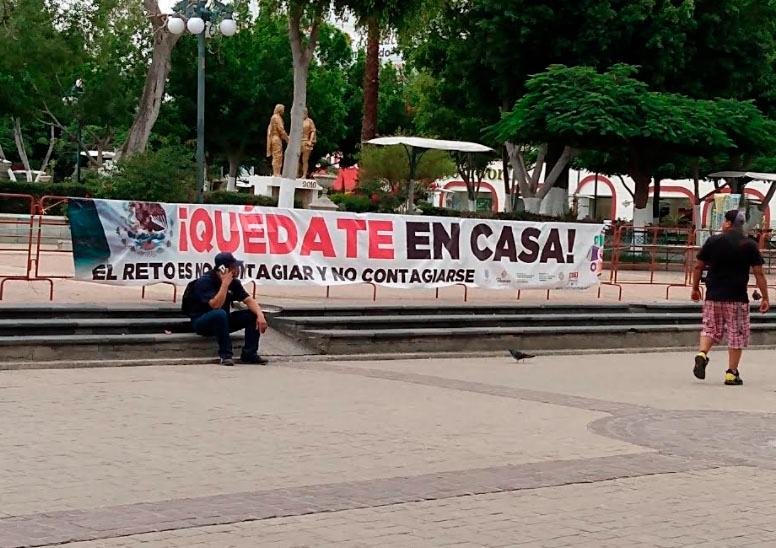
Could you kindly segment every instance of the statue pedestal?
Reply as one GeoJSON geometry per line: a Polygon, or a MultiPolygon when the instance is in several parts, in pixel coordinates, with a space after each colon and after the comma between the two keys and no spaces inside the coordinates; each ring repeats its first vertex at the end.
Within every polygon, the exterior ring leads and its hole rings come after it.
{"type": "Polygon", "coordinates": [[[327,174],[325,175],[320,175],[314,176],[315,180],[322,189],[322,193],[317,196],[309,206],[309,209],[329,211],[336,211],[340,208],[328,198],[328,192],[336,179],[336,176],[327,174]]]}
{"type": "Polygon", "coordinates": [[[251,178],[254,183],[254,194],[265,194],[259,190],[262,185],[270,191],[272,197],[278,199],[278,207],[290,209],[294,208],[294,199],[297,194],[301,197],[302,208],[308,208],[312,202],[316,199],[321,188],[314,180],[300,179],[289,179],[278,177],[265,176],[251,178]]]}

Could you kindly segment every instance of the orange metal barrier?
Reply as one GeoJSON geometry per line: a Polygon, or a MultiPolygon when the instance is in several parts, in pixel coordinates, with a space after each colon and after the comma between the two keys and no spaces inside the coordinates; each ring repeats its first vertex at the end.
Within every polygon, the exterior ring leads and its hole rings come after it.
{"type": "Polygon", "coordinates": [[[43,245],[42,236],[43,226],[68,226],[67,222],[60,219],[55,219],[46,216],[56,207],[67,205],[69,198],[64,196],[58,196],[50,195],[41,197],[37,205],[38,225],[34,242],[34,275],[36,279],[69,279],[74,277],[72,275],[54,274],[42,274],[40,266],[41,258],[41,251],[48,253],[62,253],[70,255],[72,250],[66,250],[55,248],[51,248],[43,249],[43,245]]]}
{"type": "MultiPolygon", "coordinates": [[[[24,227],[25,232],[27,232],[27,241],[25,274],[29,275],[31,269],[32,251],[32,237],[34,225],[33,226],[36,203],[34,196],[28,194],[0,193],[0,199],[5,200],[7,199],[23,201],[26,209],[29,216],[29,220],[22,220],[0,219],[0,224],[24,227]]],[[[0,251],[7,251],[18,252],[21,247],[11,247],[0,247],[0,251]]],[[[0,272],[0,276],[5,276],[5,273],[0,272]]],[[[7,275],[14,275],[12,273],[7,275]]]]}
{"type": "Polygon", "coordinates": [[[610,247],[603,252],[610,254],[610,282],[656,284],[655,277],[658,272],[683,271],[686,284],[689,279],[696,248],[696,231],[691,228],[641,227],[635,228],[631,225],[621,225],[615,229],[610,247]],[[630,273],[647,271],[647,277],[622,279],[624,270],[630,273]]]}
{"type": "MultiPolygon", "coordinates": [[[[27,282],[44,281],[48,282],[50,290],[49,293],[50,300],[53,300],[53,281],[45,278],[39,278],[37,275],[37,263],[33,256],[33,235],[37,204],[33,195],[28,194],[0,193],[0,199],[9,199],[22,200],[26,203],[29,202],[29,219],[25,221],[5,220],[0,220],[0,224],[8,224],[26,227],[27,237],[25,267],[25,271],[23,275],[13,274],[6,274],[0,273],[0,301],[4,296],[6,283],[12,281],[23,281],[27,282]]],[[[1,247],[0,251],[19,251],[19,247],[1,247]]]]}
{"type": "MultiPolygon", "coordinates": [[[[453,285],[456,286],[460,286],[464,288],[464,302],[468,302],[468,286],[465,284],[461,283],[457,283],[453,285]]],[[[438,287],[436,288],[435,289],[435,299],[439,299],[439,292],[440,288],[438,287]]]]}

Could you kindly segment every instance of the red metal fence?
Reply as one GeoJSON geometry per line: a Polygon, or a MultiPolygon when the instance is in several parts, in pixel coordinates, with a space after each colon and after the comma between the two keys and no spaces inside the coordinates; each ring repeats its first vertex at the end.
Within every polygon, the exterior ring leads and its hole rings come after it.
{"type": "MultiPolygon", "coordinates": [[[[616,292],[618,300],[622,301],[624,289],[630,286],[659,286],[665,289],[665,298],[669,299],[673,293],[687,300],[692,280],[692,272],[698,250],[699,233],[693,228],[639,227],[619,225],[608,228],[605,235],[604,254],[605,268],[596,296],[600,299],[603,293],[611,294],[610,287],[616,292]]],[[[66,206],[70,198],[63,196],[44,196],[38,199],[28,194],[0,193],[0,200],[16,200],[22,202],[25,211],[29,211],[29,219],[0,219],[0,224],[17,226],[16,236],[22,243],[2,245],[0,251],[22,252],[25,265],[23,274],[13,270],[5,260],[0,265],[0,300],[2,300],[7,281],[41,282],[49,284],[49,299],[53,300],[54,280],[72,278],[72,275],[48,271],[43,263],[46,256],[62,253],[71,254],[71,250],[47,244],[43,236],[44,226],[67,226],[67,221],[51,214],[58,208],[66,206]]],[[[771,229],[756,232],[750,236],[756,240],[766,262],[766,273],[772,274],[776,264],[776,235],[771,229]]],[[[161,282],[172,286],[172,301],[177,302],[178,287],[170,282],[161,282]]],[[[469,288],[462,284],[455,284],[464,287],[461,295],[465,303],[469,298],[469,288]]],[[[372,286],[371,296],[373,301],[377,300],[378,288],[376,284],[367,284],[372,286]]],[[[542,290],[549,301],[554,290],[542,290]]],[[[330,298],[331,287],[326,286],[325,298],[330,298]]],[[[519,300],[525,290],[519,290],[515,298],[519,300]]],[[[141,297],[145,298],[146,286],[142,286],[141,297]]],[[[437,287],[434,297],[439,300],[440,292],[437,287]]],[[[710,233],[704,230],[699,236],[706,237],[710,233]]],[[[254,297],[257,288],[253,281],[254,297]]]]}

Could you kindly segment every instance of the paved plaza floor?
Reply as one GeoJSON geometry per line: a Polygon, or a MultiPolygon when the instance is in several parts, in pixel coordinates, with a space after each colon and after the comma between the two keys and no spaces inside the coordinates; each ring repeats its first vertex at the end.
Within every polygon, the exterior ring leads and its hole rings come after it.
{"type": "Polygon", "coordinates": [[[722,386],[724,355],[714,354],[705,383],[691,377],[691,353],[548,356],[517,364],[510,358],[324,362],[292,361],[266,367],[177,366],[59,370],[7,371],[0,373],[0,546],[134,547],[449,546],[776,546],[776,370],[772,351],[747,352],[742,369],[743,387],[722,386]]]}

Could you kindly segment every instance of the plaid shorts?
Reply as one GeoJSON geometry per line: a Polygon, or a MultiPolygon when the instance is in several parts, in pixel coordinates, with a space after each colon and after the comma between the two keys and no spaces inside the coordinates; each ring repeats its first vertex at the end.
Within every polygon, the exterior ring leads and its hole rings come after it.
{"type": "Polygon", "coordinates": [[[720,342],[726,333],[729,348],[740,349],[748,346],[750,339],[750,303],[738,302],[732,302],[712,301],[706,300],[703,306],[703,323],[702,336],[709,337],[716,343],[720,342]]]}

